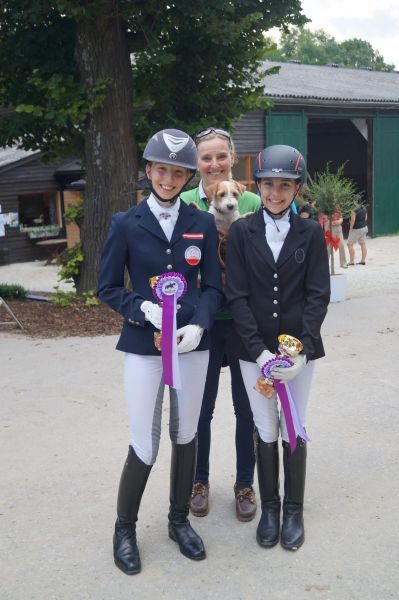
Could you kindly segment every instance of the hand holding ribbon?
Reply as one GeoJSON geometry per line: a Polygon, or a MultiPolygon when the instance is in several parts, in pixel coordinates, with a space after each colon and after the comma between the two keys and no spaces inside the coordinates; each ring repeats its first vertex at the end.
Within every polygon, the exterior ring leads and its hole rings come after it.
{"type": "Polygon", "coordinates": [[[187,283],[183,275],[171,272],[173,273],[166,273],[153,279],[153,292],[158,301],[162,302],[163,307],[162,312],[162,359],[164,383],[176,389],[181,389],[181,383],[178,359],[176,314],[177,310],[177,300],[181,298],[185,293],[187,288],[187,283]]]}
{"type": "Polygon", "coordinates": [[[280,381],[285,383],[290,381],[296,377],[302,370],[306,364],[306,356],[302,354],[290,358],[292,364],[289,366],[278,366],[274,367],[272,371],[274,378],[280,381]]]}
{"type": "Polygon", "coordinates": [[[145,320],[152,323],[155,328],[159,330],[161,329],[162,321],[162,307],[155,303],[148,301],[144,301],[140,306],[141,311],[143,311],[145,316],[145,320]]]}
{"type": "Polygon", "coordinates": [[[268,350],[264,350],[257,358],[256,361],[260,369],[262,369],[263,365],[269,360],[275,358],[275,355],[268,350]]]}
{"type": "Polygon", "coordinates": [[[271,357],[261,368],[262,375],[268,380],[272,381],[280,400],[286,423],[290,444],[291,452],[295,451],[297,443],[297,435],[306,440],[310,439],[304,429],[299,416],[297,406],[289,388],[288,384],[283,382],[284,372],[286,370],[285,381],[291,380],[302,370],[306,363],[306,356],[297,354],[302,350],[302,344],[297,339],[287,335],[281,335],[279,338],[279,350],[282,354],[271,357]]]}

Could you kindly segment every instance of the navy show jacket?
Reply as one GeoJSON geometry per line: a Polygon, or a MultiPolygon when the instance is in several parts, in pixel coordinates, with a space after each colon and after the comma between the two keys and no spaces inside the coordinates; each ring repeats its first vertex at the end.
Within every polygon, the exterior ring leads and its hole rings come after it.
{"type": "MultiPolygon", "coordinates": [[[[113,217],[109,233],[101,255],[97,293],[99,298],[124,317],[124,325],[116,348],[122,351],[144,355],[160,355],[154,344],[154,326],[146,321],[140,307],[144,300],[156,302],[149,281],[151,277],[170,272],[180,272],[187,280],[187,293],[177,302],[182,306],[177,312],[177,328],[190,324],[197,324],[206,330],[210,329],[215,314],[222,303],[221,273],[217,255],[218,236],[213,215],[188,206],[181,201],[178,216],[170,243],[166,237],[158,221],[150,209],[145,198],[139,205],[123,213],[116,213],[113,217]],[[202,253],[198,265],[190,265],[186,259],[188,249],[193,246],[197,248],[195,252],[197,256],[202,253]],[[128,290],[125,285],[125,267],[132,283],[132,290],[128,290]],[[201,285],[198,289],[198,277],[200,273],[201,285]],[[189,236],[193,234],[199,234],[196,239],[189,236]]],[[[204,334],[197,350],[209,349],[209,336],[204,334]]]]}
{"type": "Polygon", "coordinates": [[[248,218],[238,220],[231,226],[227,243],[225,296],[236,326],[236,332],[230,340],[230,351],[238,358],[249,361],[255,361],[265,348],[274,353],[278,350],[278,334],[292,334],[302,342],[308,360],[316,359],[325,355],[320,332],[330,298],[330,282],[329,267],[324,233],[318,222],[290,213],[290,227],[276,263],[265,236],[265,225],[262,209],[248,218]]]}

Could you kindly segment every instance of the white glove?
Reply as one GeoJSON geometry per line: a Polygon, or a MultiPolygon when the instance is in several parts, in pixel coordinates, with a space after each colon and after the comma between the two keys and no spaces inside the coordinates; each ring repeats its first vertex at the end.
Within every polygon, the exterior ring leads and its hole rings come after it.
{"type": "Polygon", "coordinates": [[[275,378],[285,383],[290,381],[296,377],[306,365],[306,355],[301,354],[294,357],[290,357],[290,359],[294,364],[289,367],[277,367],[273,368],[272,373],[275,378]]]}
{"type": "Polygon", "coordinates": [[[274,354],[267,350],[265,350],[257,357],[256,361],[260,369],[262,368],[267,361],[273,358],[275,358],[275,354],[274,354]]]}
{"type": "Polygon", "coordinates": [[[178,353],[182,353],[189,352],[195,349],[199,345],[204,329],[198,325],[193,324],[189,324],[177,330],[177,336],[182,338],[178,345],[177,344],[178,353]]]}
{"type": "Polygon", "coordinates": [[[145,301],[140,305],[140,309],[144,312],[145,316],[145,320],[151,322],[156,329],[161,330],[162,322],[162,308],[157,304],[150,301],[145,301]]]}

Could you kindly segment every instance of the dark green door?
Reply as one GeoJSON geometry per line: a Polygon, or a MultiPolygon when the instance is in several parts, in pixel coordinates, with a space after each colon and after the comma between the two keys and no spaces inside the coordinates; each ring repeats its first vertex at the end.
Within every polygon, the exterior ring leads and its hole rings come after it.
{"type": "Polygon", "coordinates": [[[380,235],[399,232],[399,121],[399,117],[376,117],[374,120],[373,137],[373,230],[372,235],[380,235]]]}
{"type": "Polygon", "coordinates": [[[266,115],[266,145],[280,144],[284,144],[292,146],[298,149],[302,154],[306,161],[307,153],[307,117],[301,113],[286,115],[273,113],[269,111],[266,115]]]}

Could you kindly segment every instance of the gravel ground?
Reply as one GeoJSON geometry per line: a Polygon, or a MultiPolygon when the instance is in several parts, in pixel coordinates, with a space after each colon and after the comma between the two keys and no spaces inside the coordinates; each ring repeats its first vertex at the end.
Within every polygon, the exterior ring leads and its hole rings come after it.
{"type": "Polygon", "coordinates": [[[0,266],[0,283],[17,284],[23,285],[29,291],[36,291],[55,292],[54,287],[57,286],[63,291],[71,291],[74,289],[73,285],[65,282],[60,282],[57,278],[59,267],[53,264],[45,265],[45,261],[38,261],[22,263],[16,263],[0,266]]]}
{"type": "MultiPolygon", "coordinates": [[[[144,572],[129,579],[114,567],[112,557],[112,531],[119,475],[127,449],[129,434],[122,388],[122,354],[114,351],[116,336],[39,340],[9,333],[0,334],[0,364],[3,368],[0,410],[0,467],[2,475],[0,505],[1,600],[123,600],[160,598],[170,600],[261,600],[315,599],[352,600],[398,599],[399,581],[399,523],[397,515],[399,447],[397,441],[399,375],[394,365],[399,361],[399,264],[396,259],[397,237],[370,239],[368,265],[348,268],[348,301],[331,305],[322,331],[328,358],[318,361],[308,419],[310,437],[305,513],[306,543],[297,553],[288,553],[278,546],[269,550],[258,547],[255,540],[256,521],[241,524],[235,519],[233,499],[234,467],[234,423],[228,371],[223,370],[214,420],[211,459],[211,511],[205,519],[190,519],[205,541],[208,559],[197,564],[184,558],[167,535],[167,517],[170,446],[168,438],[168,402],[164,403],[161,448],[144,496],[137,530],[144,572]]],[[[0,280],[4,280],[4,267],[0,267],[0,280]]],[[[19,281],[29,287],[29,277],[19,281]]]]}

